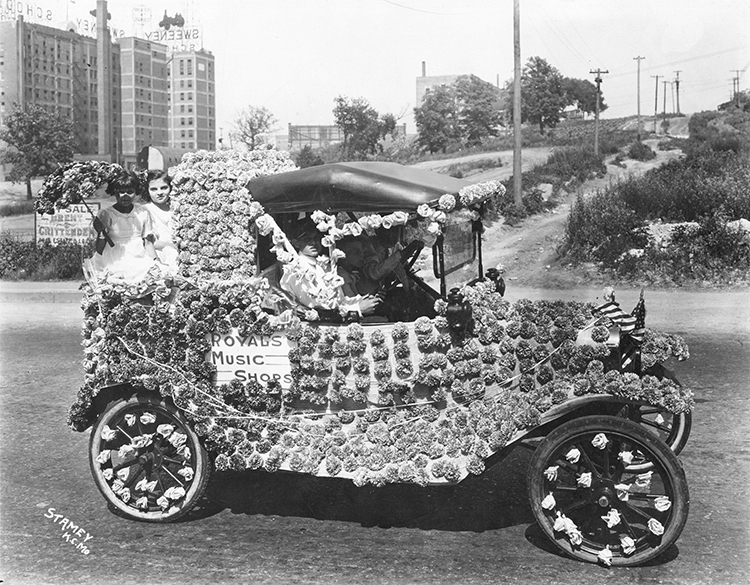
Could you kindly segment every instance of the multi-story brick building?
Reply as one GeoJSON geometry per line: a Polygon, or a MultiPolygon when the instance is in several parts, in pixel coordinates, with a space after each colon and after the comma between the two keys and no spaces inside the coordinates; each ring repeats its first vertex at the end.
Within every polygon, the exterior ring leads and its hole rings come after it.
{"type": "Polygon", "coordinates": [[[204,50],[170,53],[164,44],[133,37],[121,37],[112,43],[106,16],[106,1],[97,0],[97,38],[38,24],[26,23],[21,15],[16,20],[0,21],[0,123],[17,106],[36,104],[58,112],[73,121],[77,153],[83,157],[117,161],[128,167],[135,166],[139,152],[146,146],[167,147],[185,150],[214,149],[216,144],[215,67],[213,54],[204,50]]]}
{"type": "Polygon", "coordinates": [[[192,150],[205,149],[210,150],[215,148],[216,140],[215,83],[215,62],[212,53],[203,50],[184,52],[176,52],[172,54],[169,69],[169,95],[171,111],[169,134],[170,145],[177,148],[192,150]]]}
{"type": "Polygon", "coordinates": [[[169,122],[167,68],[168,59],[166,46],[133,37],[128,37],[119,40],[121,76],[120,86],[122,119],[121,126],[123,163],[129,166],[135,165],[137,155],[145,146],[169,146],[169,122]]]}
{"type": "MultiPolygon", "coordinates": [[[[0,124],[16,105],[31,103],[56,111],[73,121],[77,152],[85,155],[97,154],[98,150],[98,64],[97,43],[96,39],[42,25],[26,23],[20,16],[17,20],[0,22],[0,124]]],[[[111,76],[112,98],[112,126],[120,126],[120,53],[118,45],[113,45],[110,52],[111,65],[108,69],[111,76]]],[[[109,151],[113,153],[121,152],[117,133],[112,133],[109,151]]]]}

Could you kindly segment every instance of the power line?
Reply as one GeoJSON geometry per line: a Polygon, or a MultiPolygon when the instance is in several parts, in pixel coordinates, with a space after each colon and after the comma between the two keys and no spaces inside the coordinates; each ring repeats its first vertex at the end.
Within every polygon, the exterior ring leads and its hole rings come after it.
{"type": "MultiPolygon", "coordinates": [[[[693,61],[699,60],[716,56],[731,52],[742,50],[744,51],[746,47],[735,47],[733,48],[725,49],[711,53],[708,53],[688,58],[670,62],[667,63],[655,64],[645,68],[644,71],[649,71],[657,68],[661,68],[693,61]]],[[[619,77],[630,74],[632,70],[621,73],[616,73],[611,75],[611,78],[619,77]]]]}

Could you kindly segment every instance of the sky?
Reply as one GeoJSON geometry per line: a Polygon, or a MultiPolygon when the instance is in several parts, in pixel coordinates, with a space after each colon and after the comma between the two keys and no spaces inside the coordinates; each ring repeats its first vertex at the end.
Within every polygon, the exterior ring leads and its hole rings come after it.
{"type": "MultiPolygon", "coordinates": [[[[212,52],[216,60],[217,125],[226,138],[241,110],[248,106],[262,106],[274,113],[277,133],[285,135],[288,124],[333,124],[334,97],[365,98],[378,113],[393,113],[414,133],[412,110],[416,105],[416,80],[425,65],[427,75],[473,74],[491,83],[503,83],[513,76],[513,0],[108,0],[112,26],[118,34],[143,36],[156,30],[163,15],[183,14],[187,28],[198,28],[203,48],[212,52]]],[[[712,109],[730,98],[736,76],[741,89],[748,89],[750,58],[750,3],[745,0],[520,0],[521,60],[540,55],[566,76],[593,81],[592,70],[601,69],[603,99],[609,106],[602,118],[636,115],[638,108],[638,66],[640,61],[640,109],[644,116],[663,109],[666,88],[666,111],[676,110],[674,80],[679,70],[679,104],[683,114],[712,109]]],[[[57,7],[56,17],[84,20],[95,0],[37,0],[33,5],[57,7]]]]}

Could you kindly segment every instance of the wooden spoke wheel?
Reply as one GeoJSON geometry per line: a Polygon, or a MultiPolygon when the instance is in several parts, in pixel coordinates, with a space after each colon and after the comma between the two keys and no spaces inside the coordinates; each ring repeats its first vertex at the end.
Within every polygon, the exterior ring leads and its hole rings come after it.
{"type": "Polygon", "coordinates": [[[659,555],[677,540],[687,520],[689,504],[688,487],[681,464],[669,447],[654,435],[630,420],[609,416],[587,416],[564,423],[548,435],[533,455],[529,470],[528,481],[530,504],[539,525],[551,540],[565,553],[577,559],[609,565],[631,566],[641,564],[659,555]],[[632,470],[626,463],[634,452],[640,452],[644,464],[650,465],[647,471],[632,470]]]}
{"type": "Polygon", "coordinates": [[[111,403],[101,415],[91,431],[89,453],[91,470],[98,488],[108,502],[119,513],[132,519],[150,522],[168,522],[187,514],[203,493],[210,477],[212,464],[207,452],[190,425],[178,409],[157,395],[137,395],[111,403]]]}
{"type": "MultiPolygon", "coordinates": [[[[633,404],[623,407],[620,415],[635,422],[667,444],[676,455],[681,453],[688,441],[692,425],[692,412],[686,412],[674,414],[667,410],[660,407],[647,404],[633,404]]],[[[632,471],[648,471],[650,464],[644,460],[640,453],[636,451],[632,462],[628,469],[632,471]]]]}

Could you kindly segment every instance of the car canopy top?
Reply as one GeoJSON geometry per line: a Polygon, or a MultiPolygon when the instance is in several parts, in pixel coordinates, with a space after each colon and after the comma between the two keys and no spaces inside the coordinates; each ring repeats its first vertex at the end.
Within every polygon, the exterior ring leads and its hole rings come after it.
{"type": "Polygon", "coordinates": [[[262,204],[268,213],[323,211],[330,213],[351,211],[370,212],[415,211],[421,204],[434,205],[443,194],[457,195],[460,190],[474,183],[426,170],[388,162],[349,162],[315,166],[288,172],[254,178],[248,182],[247,187],[255,200],[262,204]]]}

